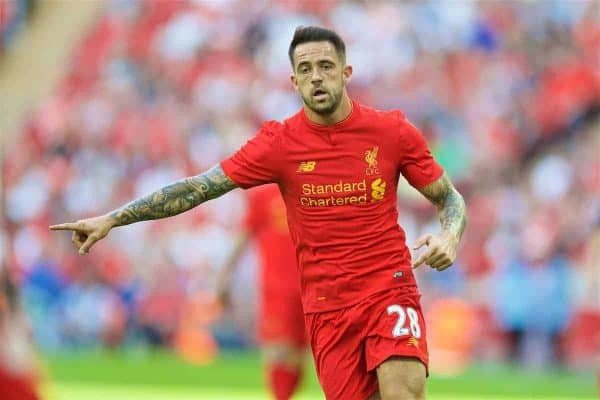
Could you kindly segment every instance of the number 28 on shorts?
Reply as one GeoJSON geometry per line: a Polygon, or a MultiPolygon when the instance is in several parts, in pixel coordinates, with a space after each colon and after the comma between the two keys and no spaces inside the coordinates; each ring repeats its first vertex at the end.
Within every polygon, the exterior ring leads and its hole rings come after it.
{"type": "Polygon", "coordinates": [[[392,335],[395,337],[405,336],[410,334],[418,340],[421,336],[421,330],[417,311],[411,307],[404,307],[398,304],[394,304],[387,307],[387,311],[388,315],[398,314],[398,319],[392,330],[392,335]],[[408,314],[408,327],[406,326],[407,318],[408,314]]]}

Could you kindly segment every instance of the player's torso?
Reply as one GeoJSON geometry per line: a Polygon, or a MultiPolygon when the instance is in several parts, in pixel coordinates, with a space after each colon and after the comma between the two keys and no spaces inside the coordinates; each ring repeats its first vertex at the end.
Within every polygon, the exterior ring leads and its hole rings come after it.
{"type": "Polygon", "coordinates": [[[375,220],[385,212],[396,212],[396,189],[398,178],[398,158],[389,134],[385,130],[385,125],[372,125],[356,123],[351,126],[315,131],[292,125],[282,141],[283,158],[285,162],[282,169],[282,190],[288,209],[288,214],[294,218],[293,222],[304,228],[331,231],[339,230],[340,225],[324,224],[322,222],[337,222],[348,226],[351,220],[360,224],[360,230],[374,231],[385,222],[389,222],[389,214],[384,222],[375,220]]]}
{"type": "Polygon", "coordinates": [[[380,205],[395,201],[395,188],[398,176],[398,169],[393,156],[387,152],[384,137],[377,132],[351,131],[340,130],[338,131],[303,134],[296,138],[288,138],[288,145],[285,149],[286,164],[284,168],[285,195],[294,197],[301,212],[307,216],[325,214],[333,218],[344,215],[348,216],[348,211],[357,210],[365,211],[377,209],[380,205]]]}
{"type": "Polygon", "coordinates": [[[393,272],[387,271],[407,264],[407,253],[404,241],[404,234],[397,224],[396,191],[399,174],[397,147],[385,124],[362,123],[358,121],[350,126],[317,131],[290,127],[282,141],[282,159],[286,161],[283,166],[280,183],[286,204],[292,236],[296,243],[302,274],[303,288],[308,301],[338,297],[341,288],[351,289],[348,285],[357,285],[356,290],[360,290],[361,277],[380,273],[392,279],[393,272]]]}

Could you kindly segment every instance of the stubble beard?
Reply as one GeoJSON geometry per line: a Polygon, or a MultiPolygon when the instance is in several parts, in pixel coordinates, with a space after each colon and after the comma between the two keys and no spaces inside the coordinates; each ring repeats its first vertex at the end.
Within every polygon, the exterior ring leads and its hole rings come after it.
{"type": "Polygon", "coordinates": [[[341,103],[342,99],[343,91],[343,86],[338,92],[327,91],[330,97],[329,101],[325,102],[325,104],[316,102],[310,94],[307,96],[303,96],[303,100],[307,107],[312,111],[322,116],[326,116],[330,115],[337,110],[341,103]]]}

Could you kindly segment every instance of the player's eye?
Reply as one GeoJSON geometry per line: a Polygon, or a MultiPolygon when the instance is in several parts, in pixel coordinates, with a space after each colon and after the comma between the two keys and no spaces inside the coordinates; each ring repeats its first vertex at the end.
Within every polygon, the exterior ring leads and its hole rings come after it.
{"type": "Polygon", "coordinates": [[[301,66],[298,71],[299,71],[299,73],[303,74],[308,73],[310,69],[306,66],[301,66]]]}

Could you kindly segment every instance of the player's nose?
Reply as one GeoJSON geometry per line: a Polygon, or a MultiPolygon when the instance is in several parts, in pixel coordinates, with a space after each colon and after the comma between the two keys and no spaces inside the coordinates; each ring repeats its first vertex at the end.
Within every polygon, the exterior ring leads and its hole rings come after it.
{"type": "Polygon", "coordinates": [[[314,68],[311,77],[311,83],[318,83],[323,81],[320,71],[317,69],[319,68],[314,68]]]}

